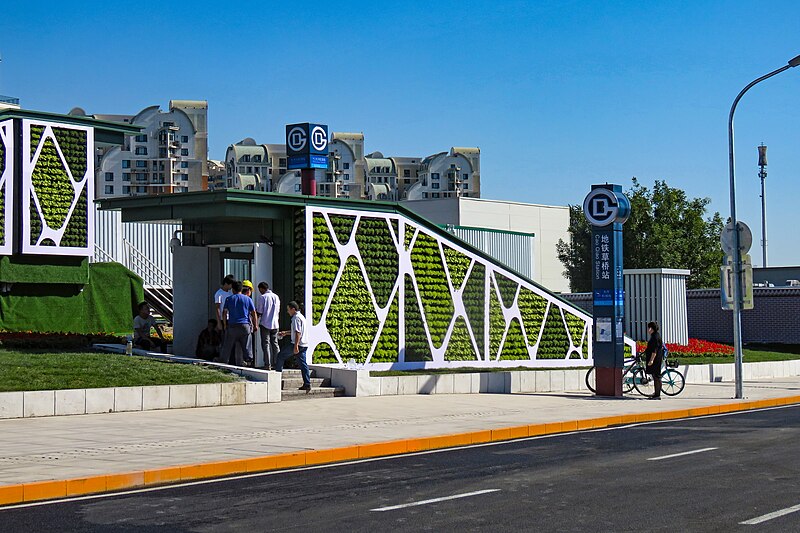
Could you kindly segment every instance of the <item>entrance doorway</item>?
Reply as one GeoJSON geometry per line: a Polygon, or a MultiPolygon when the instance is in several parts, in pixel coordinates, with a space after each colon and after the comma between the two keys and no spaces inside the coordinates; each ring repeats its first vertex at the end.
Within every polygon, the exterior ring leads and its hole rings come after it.
{"type": "Polygon", "coordinates": [[[251,243],[250,245],[233,245],[220,247],[220,257],[222,272],[226,275],[233,275],[234,278],[241,281],[247,279],[252,280],[254,271],[254,247],[251,243]]]}

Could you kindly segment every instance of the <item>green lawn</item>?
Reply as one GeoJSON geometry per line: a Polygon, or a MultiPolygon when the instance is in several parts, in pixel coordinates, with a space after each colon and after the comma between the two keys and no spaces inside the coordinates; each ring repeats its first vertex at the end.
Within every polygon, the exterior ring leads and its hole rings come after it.
{"type": "MultiPolygon", "coordinates": [[[[800,346],[794,345],[756,345],[744,349],[743,359],[744,363],[753,362],[778,361],[800,359],[800,346]]],[[[466,373],[546,370],[550,368],[515,367],[511,368],[485,368],[465,367],[463,368],[439,369],[422,369],[401,371],[397,370],[379,371],[371,371],[370,376],[391,376],[466,373]]],[[[676,357],[681,365],[734,363],[734,356],[707,357],[691,357],[679,355],[676,357]]]]}
{"type": "Polygon", "coordinates": [[[67,389],[156,385],[214,383],[237,381],[238,376],[194,365],[173,363],[109,353],[81,352],[55,353],[45,351],[0,349],[0,392],[9,391],[67,389]]]}

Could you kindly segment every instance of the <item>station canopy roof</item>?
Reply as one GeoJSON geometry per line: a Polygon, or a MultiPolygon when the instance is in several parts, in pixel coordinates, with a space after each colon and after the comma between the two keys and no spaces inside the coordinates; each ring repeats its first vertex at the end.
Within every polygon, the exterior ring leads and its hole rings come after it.
{"type": "Polygon", "coordinates": [[[336,198],[232,189],[140,196],[113,197],[96,200],[102,210],[121,210],[123,222],[168,222],[207,223],[226,220],[247,219],[282,219],[293,216],[295,210],[307,205],[380,212],[397,212],[416,219],[422,218],[406,208],[394,202],[385,202],[336,198]]]}

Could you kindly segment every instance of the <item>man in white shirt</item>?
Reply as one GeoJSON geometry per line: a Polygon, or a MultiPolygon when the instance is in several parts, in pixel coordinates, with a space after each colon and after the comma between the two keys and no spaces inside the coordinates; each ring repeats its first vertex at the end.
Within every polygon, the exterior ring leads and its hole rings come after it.
{"type": "MultiPolygon", "coordinates": [[[[225,323],[225,316],[224,305],[227,298],[232,295],[232,286],[234,278],[231,274],[222,279],[221,288],[216,291],[213,301],[215,309],[217,321],[217,329],[221,331],[222,337],[221,341],[223,346],[225,342],[225,333],[224,329],[225,323]]],[[[220,357],[224,363],[228,363],[230,359],[231,354],[222,354],[221,352],[220,357]],[[223,356],[230,357],[226,360],[223,356]]]]}
{"type": "Polygon", "coordinates": [[[234,280],[232,276],[226,276],[222,281],[221,288],[217,290],[214,296],[214,304],[216,313],[217,327],[221,331],[224,322],[222,314],[225,301],[228,297],[232,295],[232,284],[234,280]]]}
{"type": "Polygon", "coordinates": [[[275,293],[271,291],[268,283],[262,281],[258,285],[259,297],[257,298],[256,309],[259,319],[259,329],[261,346],[264,356],[264,367],[270,370],[276,368],[279,349],[278,337],[279,321],[280,299],[275,293]]]}
{"type": "MultiPolygon", "coordinates": [[[[291,301],[287,306],[287,311],[292,318],[290,331],[281,332],[281,336],[291,334],[292,353],[297,359],[299,364],[303,381],[303,385],[299,389],[301,390],[310,391],[311,387],[310,376],[310,371],[307,363],[306,356],[308,344],[308,339],[306,327],[306,319],[299,310],[299,306],[295,301],[291,301]]],[[[289,356],[278,357],[278,368],[275,369],[281,372],[284,361],[289,356]]]]}

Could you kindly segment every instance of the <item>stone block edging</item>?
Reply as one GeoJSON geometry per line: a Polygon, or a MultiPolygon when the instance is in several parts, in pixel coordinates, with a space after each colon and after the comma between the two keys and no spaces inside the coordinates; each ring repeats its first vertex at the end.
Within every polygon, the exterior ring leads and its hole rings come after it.
{"type": "Polygon", "coordinates": [[[280,402],[281,398],[281,378],[278,372],[270,372],[269,381],[178,385],[123,387],[34,391],[0,392],[0,419],[138,411],[280,402]]]}
{"type": "MultiPolygon", "coordinates": [[[[310,365],[317,377],[330,378],[332,385],[344,387],[346,396],[383,396],[390,395],[490,393],[494,394],[568,392],[588,391],[584,380],[587,368],[489,372],[435,374],[414,374],[398,376],[371,376],[369,370],[339,368],[315,365],[310,365]]],[[[687,384],[699,384],[719,382],[732,382],[734,378],[734,364],[720,364],[682,365],[678,368],[685,376],[687,384]]],[[[800,359],[795,360],[749,363],[743,363],[743,376],[744,380],[800,376],[800,359]]]]}

